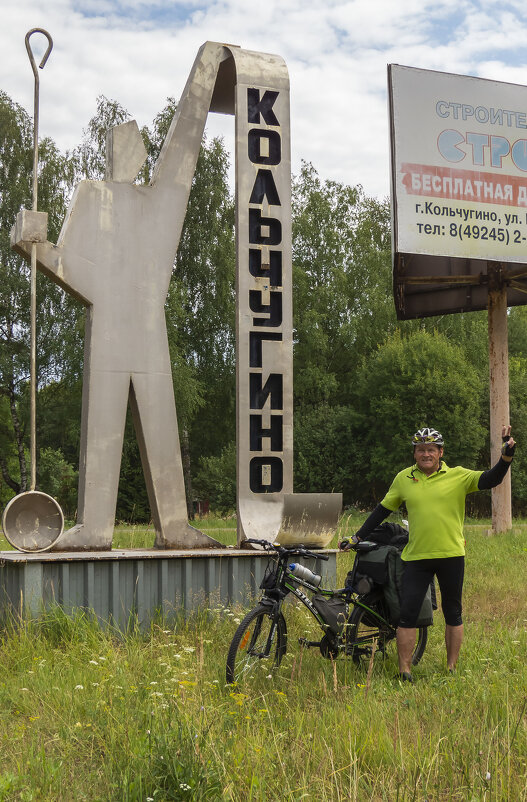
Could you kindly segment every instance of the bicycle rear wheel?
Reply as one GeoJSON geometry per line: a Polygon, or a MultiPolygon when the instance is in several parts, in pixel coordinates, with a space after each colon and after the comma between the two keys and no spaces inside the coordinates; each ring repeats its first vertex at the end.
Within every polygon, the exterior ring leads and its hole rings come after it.
{"type": "Polygon", "coordinates": [[[227,658],[226,675],[227,684],[237,683],[245,679],[269,673],[271,669],[278,667],[287,649],[287,626],[283,615],[280,611],[277,616],[268,605],[259,605],[246,615],[236,630],[230,645],[227,658]]]}
{"type": "MultiPolygon", "coordinates": [[[[395,640],[395,628],[383,625],[366,609],[356,606],[349,619],[347,634],[347,653],[351,655],[354,662],[358,664],[369,661],[375,644],[375,649],[384,652],[386,644],[391,640],[395,640]]],[[[412,664],[417,665],[422,657],[426,646],[428,631],[425,626],[417,629],[416,645],[412,657],[412,664]]],[[[375,603],[370,603],[371,609],[379,613],[384,617],[385,611],[375,603]]]]}

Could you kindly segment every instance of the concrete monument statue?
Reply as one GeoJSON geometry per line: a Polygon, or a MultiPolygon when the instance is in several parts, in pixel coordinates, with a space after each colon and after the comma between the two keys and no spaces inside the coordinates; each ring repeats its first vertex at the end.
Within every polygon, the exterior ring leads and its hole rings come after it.
{"type": "MultiPolygon", "coordinates": [[[[200,548],[221,545],[188,524],[164,307],[208,110],[236,114],[237,201],[237,359],[238,541],[260,535],[272,541],[280,528],[288,495],[292,496],[292,334],[289,118],[289,79],[282,58],[208,42],[199,50],[148,187],[133,183],[147,156],[135,121],[113,128],[108,135],[106,180],[82,182],[77,186],[56,245],[46,241],[37,243],[37,267],[87,306],[77,524],[58,539],[55,551],[111,549],[127,403],[131,406],[147,487],[158,548],[200,548]]],[[[24,211],[20,213],[11,239],[18,252],[28,259],[31,252],[24,211]]],[[[320,509],[319,497],[307,498],[298,516],[307,521],[310,509],[320,509]]],[[[334,519],[342,497],[335,493],[329,517],[334,519]]]]}
{"type": "MultiPolygon", "coordinates": [[[[56,245],[48,242],[37,245],[37,268],[87,305],[79,484],[78,523],[58,540],[57,550],[111,549],[127,403],[130,401],[156,534],[156,547],[188,547],[220,545],[188,524],[183,475],[164,310],[164,304],[179,240],[211,95],[223,48],[206,46],[199,53],[165,141],[149,187],[132,183],[147,157],[136,122],[128,123],[110,132],[106,181],[83,181],[77,186],[56,245]]],[[[15,228],[15,246],[26,256],[31,250],[15,228]]]]}

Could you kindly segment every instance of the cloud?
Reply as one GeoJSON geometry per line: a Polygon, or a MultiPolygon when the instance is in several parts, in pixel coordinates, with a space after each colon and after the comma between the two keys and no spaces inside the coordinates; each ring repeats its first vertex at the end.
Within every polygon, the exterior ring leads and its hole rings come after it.
{"type": "MultiPolygon", "coordinates": [[[[291,76],[292,166],[297,173],[301,158],[311,161],[323,177],[363,185],[367,193],[382,197],[389,192],[388,158],[389,146],[386,89],[386,65],[396,63],[521,83],[525,80],[524,42],[527,34],[527,20],[520,1],[496,2],[492,0],[407,0],[402,4],[387,0],[278,0],[249,4],[244,0],[126,0],[48,0],[44,5],[34,0],[17,0],[2,11],[0,87],[32,114],[33,78],[24,45],[25,32],[34,27],[45,27],[54,38],[55,47],[41,75],[41,134],[52,136],[62,150],[78,145],[100,94],[119,101],[141,125],[149,125],[170,96],[179,97],[199,46],[208,39],[238,44],[248,49],[277,53],[285,59],[291,76]]],[[[232,147],[233,120],[212,114],[207,128],[210,134],[223,133],[232,147]]]]}

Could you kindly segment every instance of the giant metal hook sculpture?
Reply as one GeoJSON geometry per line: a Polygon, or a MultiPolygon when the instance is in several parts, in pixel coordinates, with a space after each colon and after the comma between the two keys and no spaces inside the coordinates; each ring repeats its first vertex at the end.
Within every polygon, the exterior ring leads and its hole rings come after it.
{"type": "MultiPolygon", "coordinates": [[[[36,490],[36,283],[37,261],[37,242],[33,240],[31,251],[31,307],[30,318],[31,322],[30,343],[30,447],[31,469],[30,490],[14,497],[5,508],[2,522],[6,539],[16,548],[22,551],[44,551],[50,548],[62,534],[64,522],[62,510],[58,504],[51,496],[36,490]]],[[[48,39],[48,47],[38,67],[42,69],[46,63],[53,47],[53,42],[49,33],[42,28],[34,28],[25,35],[25,44],[35,78],[34,93],[33,177],[32,188],[32,211],[36,213],[38,209],[38,135],[39,113],[39,76],[36,62],[30,44],[30,37],[35,33],[42,33],[48,39]]]]}

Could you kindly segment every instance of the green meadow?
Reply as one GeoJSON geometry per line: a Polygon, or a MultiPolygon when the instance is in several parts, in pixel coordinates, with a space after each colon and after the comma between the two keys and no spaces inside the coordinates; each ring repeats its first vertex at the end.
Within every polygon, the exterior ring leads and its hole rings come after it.
{"type": "MultiPolygon", "coordinates": [[[[489,523],[470,522],[466,527],[465,640],[457,675],[446,675],[441,614],[437,612],[423,659],[415,670],[416,684],[408,687],[396,680],[395,653],[375,657],[370,675],[343,657],[334,662],[324,659],[317,650],[300,650],[297,638],[311,632],[309,615],[290,604],[286,613],[289,632],[289,650],[279,670],[242,687],[225,687],[225,659],[229,642],[245,608],[228,608],[214,603],[187,618],[156,623],[147,633],[132,629],[126,634],[102,629],[83,612],[70,619],[55,608],[36,620],[9,620],[2,629],[0,647],[0,800],[159,802],[166,800],[228,800],[248,802],[352,800],[393,802],[449,800],[507,802],[527,800],[527,608],[526,604],[527,526],[517,521],[510,534],[488,537],[489,523]]],[[[154,534],[150,528],[122,526],[116,529],[116,547],[149,546],[154,534]]],[[[197,523],[226,544],[235,542],[235,519],[209,519],[197,523]]],[[[338,556],[338,583],[342,582],[354,558],[346,553],[338,556]]],[[[343,521],[344,530],[354,531],[360,515],[343,521]]]]}

